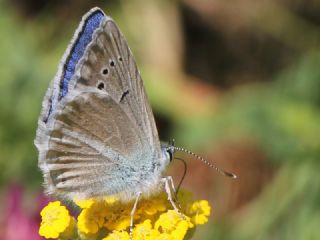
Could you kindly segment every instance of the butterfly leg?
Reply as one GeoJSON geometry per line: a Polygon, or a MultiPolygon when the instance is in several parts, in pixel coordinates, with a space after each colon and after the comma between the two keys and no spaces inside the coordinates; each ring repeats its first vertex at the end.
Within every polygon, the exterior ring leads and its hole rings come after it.
{"type": "Polygon", "coordinates": [[[139,199],[141,195],[141,192],[138,192],[136,197],[134,205],[131,211],[130,218],[130,240],[132,240],[133,228],[133,222],[134,216],[137,206],[139,199]]]}
{"type": "Polygon", "coordinates": [[[178,200],[176,188],[175,189],[174,183],[172,177],[173,176],[167,176],[166,179],[167,177],[169,182],[170,180],[172,191],[173,189],[173,198],[174,202],[176,202],[180,210],[181,208],[181,206],[178,200]]]}
{"type": "MultiPolygon", "coordinates": [[[[172,198],[172,192],[169,184],[170,178],[171,177],[164,177],[160,180],[164,183],[166,194],[167,192],[168,198],[168,199],[170,202],[175,211],[181,216],[181,218],[185,220],[185,217],[180,211],[176,205],[172,198]]],[[[174,182],[170,183],[173,184],[173,183],[174,182]]]]}
{"type": "Polygon", "coordinates": [[[172,177],[173,176],[167,176],[166,178],[167,178],[169,182],[170,180],[171,187],[173,190],[175,194],[176,192],[176,191],[172,177]]]}

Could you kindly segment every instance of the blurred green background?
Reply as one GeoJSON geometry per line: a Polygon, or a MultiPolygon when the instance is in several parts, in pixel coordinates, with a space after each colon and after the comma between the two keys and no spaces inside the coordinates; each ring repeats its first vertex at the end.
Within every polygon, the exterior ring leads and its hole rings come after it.
{"type": "MultiPolygon", "coordinates": [[[[188,174],[182,186],[194,192],[195,198],[209,199],[213,207],[212,220],[197,231],[193,239],[320,239],[320,24],[320,1],[286,0],[241,0],[229,1],[207,0],[117,0],[94,1],[78,0],[59,1],[21,0],[0,0],[0,192],[1,196],[0,239],[38,239],[32,235],[37,231],[38,215],[36,196],[42,192],[42,177],[37,167],[37,154],[33,141],[43,96],[57,69],[57,65],[82,15],[94,6],[98,6],[114,18],[127,38],[142,74],[155,115],[160,135],[164,141],[175,138],[176,145],[185,147],[205,157],[225,169],[236,173],[240,178],[234,181],[224,177],[188,156],[188,174]],[[21,215],[31,231],[29,235],[21,230],[21,238],[12,237],[12,227],[21,215]],[[19,214],[13,215],[19,204],[19,214]],[[36,223],[29,227],[31,220],[36,223]]],[[[177,182],[184,170],[179,162],[174,164],[169,171],[177,182]]]]}

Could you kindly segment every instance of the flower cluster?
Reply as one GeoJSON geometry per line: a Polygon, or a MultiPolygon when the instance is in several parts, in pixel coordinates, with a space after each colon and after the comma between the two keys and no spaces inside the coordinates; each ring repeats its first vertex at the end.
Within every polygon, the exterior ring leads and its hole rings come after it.
{"type": "MultiPolygon", "coordinates": [[[[42,237],[66,240],[69,239],[94,240],[98,239],[107,240],[130,240],[129,228],[130,224],[130,214],[133,206],[133,202],[127,203],[123,203],[112,197],[102,199],[75,200],[76,205],[82,210],[76,219],[72,217],[66,207],[62,205],[59,201],[49,203],[41,212],[42,221],[40,226],[39,233],[42,237]]],[[[182,190],[178,195],[179,202],[178,204],[184,217],[178,214],[172,207],[165,193],[161,193],[151,198],[140,200],[134,215],[134,226],[132,234],[132,239],[147,240],[178,240],[183,239],[193,233],[197,225],[206,223],[210,214],[211,208],[206,200],[194,201],[192,199],[191,193],[182,190]]]]}

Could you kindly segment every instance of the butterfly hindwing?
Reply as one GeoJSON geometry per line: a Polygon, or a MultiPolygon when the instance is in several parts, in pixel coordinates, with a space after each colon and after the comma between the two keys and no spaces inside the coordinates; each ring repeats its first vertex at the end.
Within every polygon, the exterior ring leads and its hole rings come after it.
{"type": "MultiPolygon", "coordinates": [[[[132,160],[134,159],[149,160],[150,164],[152,159],[146,159],[152,155],[149,148],[144,149],[145,145],[136,128],[132,125],[130,120],[120,107],[111,97],[106,94],[94,92],[82,92],[62,106],[58,107],[57,112],[54,116],[54,123],[47,129],[49,137],[44,158],[39,162],[40,167],[45,173],[45,180],[49,193],[64,196],[76,196],[87,197],[108,195],[117,193],[128,190],[132,186],[128,185],[127,178],[138,178],[136,168],[145,163],[132,160]]],[[[137,184],[133,180],[131,184],[137,184]]]]}

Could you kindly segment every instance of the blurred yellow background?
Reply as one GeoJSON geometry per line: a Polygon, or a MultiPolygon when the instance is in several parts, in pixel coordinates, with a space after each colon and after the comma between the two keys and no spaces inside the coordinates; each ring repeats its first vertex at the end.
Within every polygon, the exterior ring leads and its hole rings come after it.
{"type": "MultiPolygon", "coordinates": [[[[187,176],[182,186],[192,191],[197,199],[209,199],[213,207],[212,220],[197,230],[194,239],[282,239],[320,239],[320,85],[320,1],[286,0],[243,0],[229,1],[207,0],[118,0],[102,1],[70,0],[66,1],[12,0],[0,0],[0,210],[0,239],[38,239],[39,210],[47,201],[42,195],[42,177],[37,167],[37,153],[33,143],[42,100],[49,83],[55,74],[59,62],[81,18],[91,7],[98,6],[115,20],[126,37],[138,63],[153,109],[161,138],[165,141],[174,138],[177,146],[185,147],[214,162],[219,166],[238,175],[237,181],[226,178],[189,156],[182,155],[188,162],[187,176]]],[[[180,162],[174,162],[169,170],[176,182],[180,180],[183,168],[180,162]]]]}

